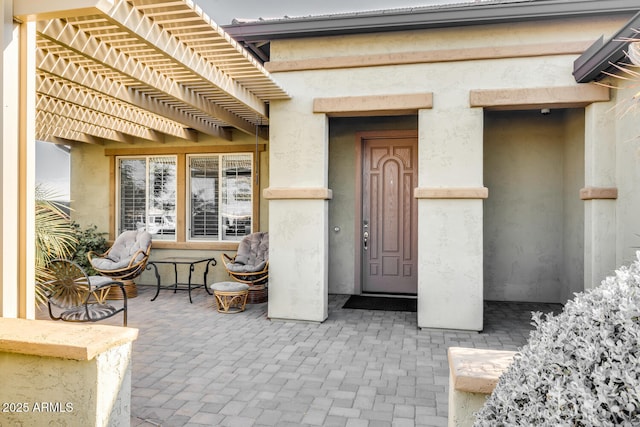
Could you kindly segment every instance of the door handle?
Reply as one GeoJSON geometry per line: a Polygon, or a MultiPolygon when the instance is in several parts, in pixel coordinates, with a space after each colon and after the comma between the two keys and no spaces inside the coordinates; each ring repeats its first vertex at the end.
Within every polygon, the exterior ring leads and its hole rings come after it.
{"type": "Polygon", "coordinates": [[[368,241],[369,233],[368,231],[364,231],[363,236],[363,244],[364,250],[368,250],[368,241]]]}

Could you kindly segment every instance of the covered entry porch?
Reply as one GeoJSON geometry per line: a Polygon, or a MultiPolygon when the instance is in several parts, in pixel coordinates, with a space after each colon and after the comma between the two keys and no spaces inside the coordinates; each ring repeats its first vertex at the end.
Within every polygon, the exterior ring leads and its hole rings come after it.
{"type": "MultiPolygon", "coordinates": [[[[418,327],[475,330],[483,329],[483,300],[563,303],[575,293],[594,285],[589,277],[604,277],[613,267],[613,261],[602,261],[603,248],[591,246],[592,233],[601,233],[608,220],[604,217],[591,217],[591,206],[605,207],[611,205],[612,199],[584,196],[602,176],[592,174],[595,164],[603,161],[593,150],[598,150],[592,131],[600,119],[598,103],[609,99],[607,89],[589,86],[497,91],[470,90],[466,104],[453,111],[439,112],[429,103],[419,106],[409,104],[408,98],[390,97],[383,102],[376,96],[358,98],[358,108],[369,101],[367,111],[353,111],[350,98],[316,99],[313,108],[325,118],[317,123],[314,150],[327,158],[314,166],[323,165],[328,187],[324,191],[304,189],[279,189],[279,196],[271,195],[271,208],[282,204],[290,214],[300,208],[305,216],[316,215],[313,220],[305,221],[304,239],[311,235],[317,250],[326,255],[312,260],[320,275],[299,276],[294,287],[285,292],[287,279],[281,275],[270,302],[269,317],[323,321],[326,317],[326,295],[333,293],[359,294],[368,292],[363,283],[363,257],[362,165],[361,135],[371,133],[414,132],[417,138],[418,182],[410,194],[417,203],[416,214],[418,327]],[[388,105],[404,104],[395,114],[389,114],[388,105]],[[303,302],[300,312],[289,304],[295,299],[303,302]]],[[[272,215],[269,229],[286,226],[272,215]]],[[[286,222],[287,234],[292,237],[291,227],[296,221],[286,222]]]]}
{"type": "MultiPolygon", "coordinates": [[[[606,113],[611,101],[608,87],[577,83],[571,72],[575,59],[604,34],[613,34],[638,11],[629,3],[613,5],[578,1],[564,2],[500,2],[491,5],[467,4],[355,14],[241,22],[226,27],[237,39],[267,55],[266,68],[287,88],[293,99],[270,104],[270,181],[264,195],[269,201],[272,272],[269,317],[323,322],[327,317],[327,296],[335,287],[353,293],[362,293],[364,216],[359,210],[355,133],[381,130],[409,130],[417,132],[417,181],[411,194],[417,205],[417,325],[422,328],[481,330],[484,298],[529,298],[530,283],[548,282],[542,288],[553,289],[552,298],[563,299],[577,289],[592,287],[614,269],[614,228],[615,160],[610,148],[616,144],[614,123],[606,113]],[[496,159],[494,145],[493,113],[544,110],[580,109],[583,119],[566,117],[561,127],[568,129],[554,149],[582,148],[584,154],[566,153],[573,160],[557,169],[552,197],[572,201],[555,210],[553,221],[562,223],[562,242],[547,237],[539,248],[548,258],[561,256],[570,263],[546,267],[544,262],[522,265],[522,259],[512,258],[514,246],[527,239],[500,226],[505,220],[493,213],[508,214],[509,195],[498,187],[515,174],[499,175],[485,155],[486,150],[501,165],[511,165],[510,159],[496,159]],[[550,269],[556,277],[550,281],[535,269],[550,269]],[[583,216],[584,232],[579,231],[579,216],[583,216]],[[515,275],[506,274],[516,263],[515,275]],[[496,199],[491,200],[495,184],[496,199]]],[[[526,196],[533,195],[534,183],[527,182],[526,196]]],[[[546,299],[549,295],[537,288],[537,298],[546,299]]]]}

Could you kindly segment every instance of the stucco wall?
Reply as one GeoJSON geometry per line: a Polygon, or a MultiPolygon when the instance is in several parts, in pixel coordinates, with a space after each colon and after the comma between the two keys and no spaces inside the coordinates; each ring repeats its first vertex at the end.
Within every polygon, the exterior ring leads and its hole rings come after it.
{"type": "Polygon", "coordinates": [[[485,115],[485,184],[490,190],[484,208],[484,271],[485,299],[520,301],[564,302],[574,292],[582,289],[583,232],[584,214],[579,192],[584,182],[584,110],[554,110],[547,116],[535,110],[520,112],[490,112],[485,115]]]}
{"type": "Polygon", "coordinates": [[[442,28],[423,31],[390,32],[373,34],[327,37],[321,41],[314,38],[306,38],[271,41],[271,61],[279,61],[336,56],[361,55],[368,55],[395,52],[411,52],[435,49],[450,49],[487,46],[518,45],[530,43],[552,43],[587,40],[596,40],[602,33],[606,39],[617,31],[629,18],[604,17],[578,20],[565,19],[554,21],[495,25],[442,28]]]}
{"type": "Polygon", "coordinates": [[[84,227],[96,225],[100,231],[108,232],[109,220],[110,213],[109,204],[109,191],[110,181],[109,158],[105,156],[104,151],[106,147],[113,147],[112,143],[104,146],[97,145],[84,144],[71,146],[70,159],[70,179],[71,213],[72,219],[84,227]]]}
{"type": "Polygon", "coordinates": [[[101,427],[129,425],[131,409],[131,343],[109,349],[90,360],[74,360],[62,358],[0,352],[0,366],[3,378],[0,384],[0,398],[2,402],[18,404],[5,408],[6,412],[0,415],[0,425],[18,425],[41,426],[50,425],[73,426],[92,426],[101,427]]]}

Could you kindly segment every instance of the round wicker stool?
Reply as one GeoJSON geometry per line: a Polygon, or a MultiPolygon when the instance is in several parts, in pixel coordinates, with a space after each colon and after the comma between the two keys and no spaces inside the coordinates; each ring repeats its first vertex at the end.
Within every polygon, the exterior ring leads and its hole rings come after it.
{"type": "Polygon", "coordinates": [[[218,312],[227,314],[240,312],[244,311],[247,299],[249,286],[245,284],[237,282],[218,282],[210,285],[210,288],[213,292],[217,307],[218,312]]]}

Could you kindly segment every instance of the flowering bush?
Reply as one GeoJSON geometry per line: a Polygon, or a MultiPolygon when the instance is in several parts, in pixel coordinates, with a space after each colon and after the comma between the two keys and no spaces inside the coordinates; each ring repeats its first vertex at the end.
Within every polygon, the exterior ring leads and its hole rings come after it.
{"type": "Polygon", "coordinates": [[[557,316],[534,313],[532,324],[536,327],[508,370],[502,375],[493,393],[476,416],[476,426],[640,426],[640,251],[636,261],[629,266],[618,269],[614,275],[605,279],[599,287],[576,295],[557,316]]]}

